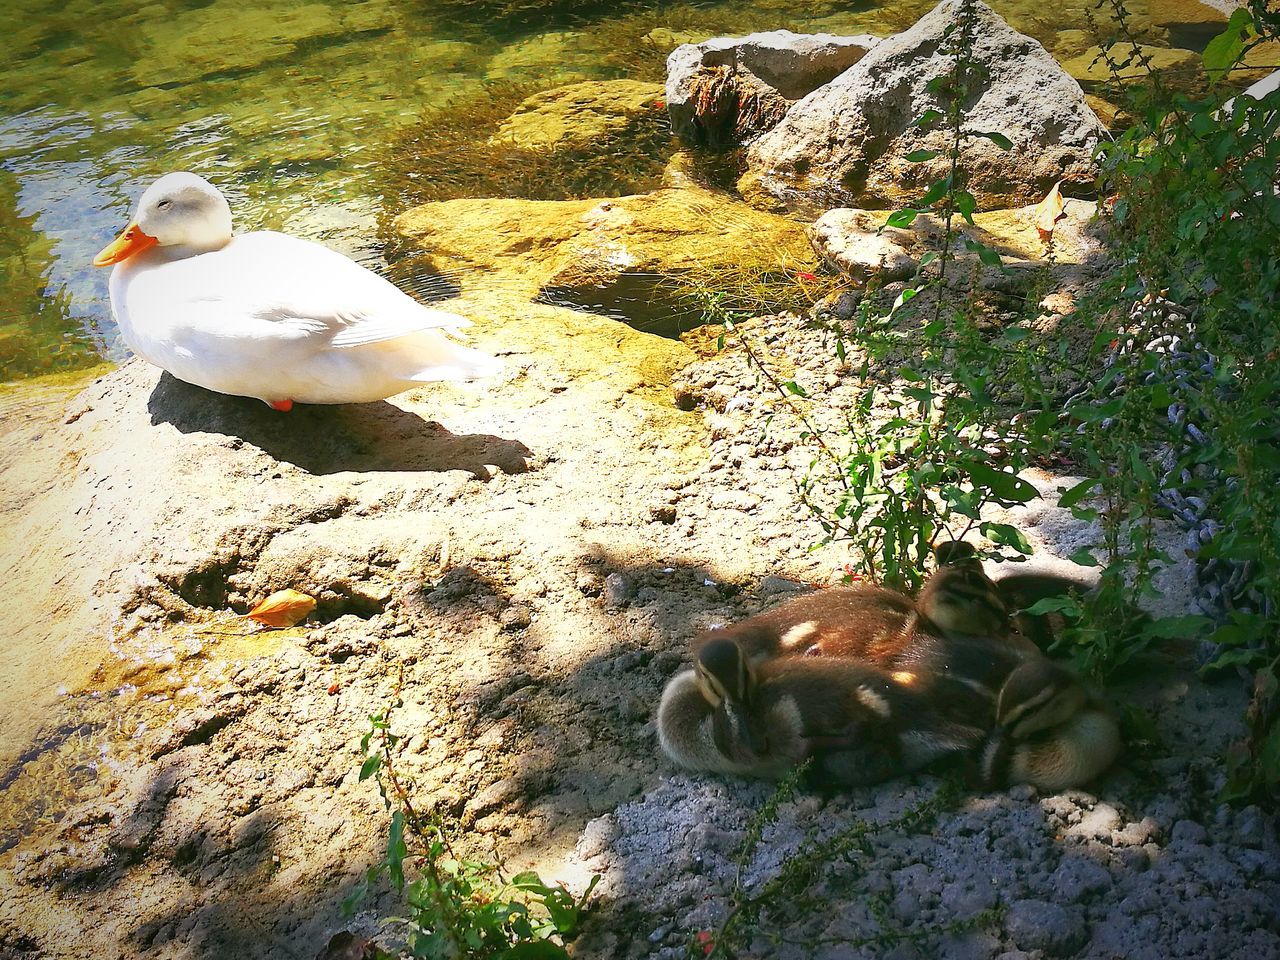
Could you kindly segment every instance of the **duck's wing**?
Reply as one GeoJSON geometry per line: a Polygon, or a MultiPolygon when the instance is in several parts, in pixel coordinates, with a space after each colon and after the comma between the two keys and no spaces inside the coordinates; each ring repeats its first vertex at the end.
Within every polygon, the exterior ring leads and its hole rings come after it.
{"type": "Polygon", "coordinates": [[[187,308],[184,322],[220,336],[285,341],[313,340],[320,346],[342,349],[389,341],[427,330],[457,331],[471,322],[455,314],[423,306],[384,278],[320,244],[265,230],[237,237],[221,250],[166,264],[166,283],[181,291],[187,308]]]}

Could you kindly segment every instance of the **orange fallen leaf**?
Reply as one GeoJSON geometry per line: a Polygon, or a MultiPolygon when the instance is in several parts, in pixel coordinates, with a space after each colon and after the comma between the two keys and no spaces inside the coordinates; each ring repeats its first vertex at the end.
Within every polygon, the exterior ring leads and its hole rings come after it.
{"type": "Polygon", "coordinates": [[[285,589],[272,594],[255,606],[246,616],[267,627],[282,628],[292,627],[312,613],[316,607],[315,599],[304,593],[290,589],[285,589]]]}
{"type": "Polygon", "coordinates": [[[337,694],[341,688],[341,682],[332,682],[327,689],[327,693],[332,696],[337,694]]]}
{"type": "Polygon", "coordinates": [[[1046,243],[1052,238],[1055,223],[1064,215],[1064,202],[1060,192],[1060,180],[1036,207],[1033,215],[1033,219],[1042,241],[1046,243]]]}

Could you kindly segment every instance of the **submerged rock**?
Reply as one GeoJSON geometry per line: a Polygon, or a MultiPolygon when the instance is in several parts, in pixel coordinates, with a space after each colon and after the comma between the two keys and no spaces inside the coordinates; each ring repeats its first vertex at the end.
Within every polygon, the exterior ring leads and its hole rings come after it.
{"type": "MultiPolygon", "coordinates": [[[[928,84],[952,69],[952,58],[942,50],[960,12],[960,0],[945,0],[910,29],[881,42],[849,70],[794,105],[782,122],[749,146],[748,171],[741,186],[745,196],[762,193],[793,203],[891,205],[920,196],[928,185],[946,175],[950,132],[938,122],[921,126],[915,121],[929,109],[947,113],[948,99],[928,84]],[[935,160],[912,163],[906,157],[918,149],[939,151],[935,160]]],[[[1106,130],[1086,104],[1080,87],[1035,40],[1015,31],[989,7],[975,0],[973,58],[985,73],[964,112],[966,130],[1001,133],[1014,144],[1009,151],[982,137],[970,137],[964,145],[968,187],[984,206],[1011,206],[1037,201],[1057,181],[1089,183],[1095,174],[1091,154],[1106,130]]]]}
{"type": "Polygon", "coordinates": [[[737,38],[719,37],[695,44],[682,44],[667,58],[666,105],[674,132],[694,144],[721,147],[743,142],[773,127],[793,103],[828,82],[860,60],[879,40],[872,36],[800,35],[784,29],[737,38]]]}
{"type": "Polygon", "coordinates": [[[661,107],[662,88],[659,84],[630,80],[586,81],[538,93],[525,99],[512,116],[502,123],[492,141],[533,149],[588,145],[595,141],[611,139],[623,133],[638,118],[661,107]]]}
{"type": "Polygon", "coordinates": [[[444,270],[500,275],[506,288],[518,287],[530,296],[548,288],[583,287],[603,288],[628,275],[643,275],[658,279],[697,270],[704,275],[730,271],[766,270],[811,263],[813,258],[801,224],[753,209],[721,193],[690,186],[625,197],[563,201],[536,201],[505,199],[463,199],[421,205],[400,216],[396,228],[444,270]]]}
{"type": "Polygon", "coordinates": [[[1068,74],[1082,82],[1091,83],[1105,82],[1115,78],[1130,79],[1145,77],[1150,71],[1161,72],[1171,70],[1190,73],[1199,66],[1200,57],[1190,50],[1170,49],[1140,45],[1138,49],[1142,62],[1136,60],[1130,61],[1131,50],[1127,44],[1121,44],[1107,54],[1116,62],[1114,72],[1101,47],[1093,46],[1080,55],[1064,62],[1062,66],[1068,74]]]}

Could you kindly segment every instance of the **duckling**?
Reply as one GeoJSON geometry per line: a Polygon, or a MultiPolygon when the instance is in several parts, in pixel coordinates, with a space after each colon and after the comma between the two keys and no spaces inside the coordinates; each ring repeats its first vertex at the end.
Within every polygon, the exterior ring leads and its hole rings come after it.
{"type": "Polygon", "coordinates": [[[848,587],[834,587],[797,597],[767,611],[730,626],[705,631],[693,640],[694,656],[707,644],[722,639],[730,639],[737,643],[751,661],[757,663],[776,656],[795,655],[857,657],[875,662],[889,655],[901,641],[904,630],[915,613],[915,606],[910,597],[885,588],[862,584],[848,587]]]}
{"type": "Polygon", "coordinates": [[[1026,782],[1045,789],[1060,789],[1081,785],[1105,770],[1119,754],[1120,740],[1117,724],[1103,706],[1093,699],[1079,679],[1064,667],[1043,657],[1032,657],[1012,672],[999,691],[996,710],[996,726],[978,753],[978,781],[985,787],[1026,782]]]}
{"type": "Polygon", "coordinates": [[[661,748],[674,762],[689,768],[776,778],[811,756],[817,761],[814,776],[824,782],[847,786],[875,783],[923,766],[941,757],[974,749],[985,735],[985,726],[956,721],[934,711],[926,700],[873,666],[849,658],[784,656],[755,664],[746,649],[731,637],[718,637],[704,644],[697,654],[694,670],[680,673],[668,684],[659,707],[657,725],[661,748]]]}
{"type": "Polygon", "coordinates": [[[996,709],[996,723],[1016,739],[1025,739],[1035,733],[1061,724],[1084,708],[1090,699],[1082,683],[1069,670],[1043,657],[1031,657],[1013,670],[1000,688],[996,709]]]}
{"type": "Polygon", "coordinates": [[[1016,631],[1042,650],[1048,649],[1068,620],[1061,613],[1049,615],[1033,615],[1022,612],[1045,598],[1081,597],[1093,591],[1094,587],[1083,580],[1064,575],[1045,573],[1018,573],[1002,577],[995,581],[995,587],[1010,612],[1011,621],[1016,631]]]}
{"type": "Polygon", "coordinates": [[[1049,791],[1081,786],[1104,772],[1120,754],[1122,745],[1118,724],[1108,711],[1098,705],[1090,703],[1056,726],[1038,731],[1026,739],[1016,739],[1001,729],[989,737],[978,755],[978,774],[981,785],[987,788],[1024,783],[1049,791]]]}
{"type": "Polygon", "coordinates": [[[915,601],[917,614],[932,632],[946,636],[967,635],[1012,639],[1010,611],[995,582],[987,576],[973,546],[964,541],[951,541],[935,547],[936,569],[926,582],[915,601]]]}

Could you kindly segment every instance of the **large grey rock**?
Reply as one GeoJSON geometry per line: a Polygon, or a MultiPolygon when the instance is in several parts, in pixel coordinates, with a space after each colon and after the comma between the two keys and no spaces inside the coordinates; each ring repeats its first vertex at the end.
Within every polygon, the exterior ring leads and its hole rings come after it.
{"type": "Polygon", "coordinates": [[[667,108],[674,132],[691,142],[699,145],[726,146],[744,141],[776,125],[791,104],[828,82],[860,60],[879,40],[870,36],[799,35],[784,29],[735,38],[723,37],[678,47],[668,56],[666,88],[667,108]]]}
{"type": "MultiPolygon", "coordinates": [[[[919,127],[915,121],[929,109],[947,113],[947,98],[927,85],[953,68],[945,34],[958,19],[964,0],[945,0],[907,31],[880,42],[854,66],[794,105],[780,124],[751,143],[743,186],[744,195],[760,197],[761,192],[785,202],[869,206],[895,204],[915,198],[948,171],[946,153],[950,135],[942,121],[919,127]],[[906,161],[907,154],[924,148],[941,153],[923,164],[906,161]]],[[[1039,201],[1058,179],[1079,183],[1094,177],[1093,152],[1106,130],[1084,100],[1082,89],[1035,40],[1018,33],[980,0],[972,0],[974,23],[973,56],[983,74],[963,111],[966,130],[1001,133],[1014,143],[1008,152],[983,137],[966,141],[964,160],[968,187],[984,206],[1009,206],[1039,201]]]]}

